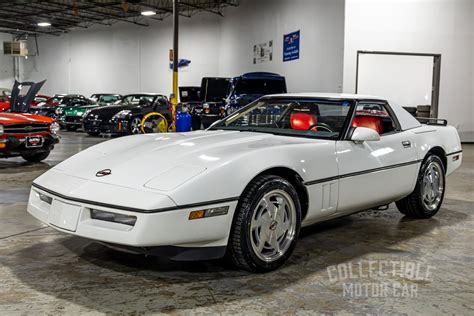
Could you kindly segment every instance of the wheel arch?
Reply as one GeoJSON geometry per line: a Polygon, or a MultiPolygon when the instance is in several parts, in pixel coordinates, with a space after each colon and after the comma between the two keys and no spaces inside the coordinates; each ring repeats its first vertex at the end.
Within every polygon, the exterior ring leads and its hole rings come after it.
{"type": "Polygon", "coordinates": [[[442,161],[445,172],[447,171],[447,158],[445,150],[441,147],[440,146],[436,146],[432,148],[426,153],[424,160],[425,159],[430,155],[434,155],[438,156],[441,160],[442,161]]]}
{"type": "Polygon", "coordinates": [[[303,221],[307,214],[309,205],[309,198],[307,190],[305,185],[304,185],[302,177],[294,170],[290,168],[286,167],[272,167],[261,172],[254,177],[248,182],[250,183],[256,178],[262,175],[272,175],[279,176],[285,179],[292,184],[297,192],[300,201],[301,207],[301,220],[303,221]]]}

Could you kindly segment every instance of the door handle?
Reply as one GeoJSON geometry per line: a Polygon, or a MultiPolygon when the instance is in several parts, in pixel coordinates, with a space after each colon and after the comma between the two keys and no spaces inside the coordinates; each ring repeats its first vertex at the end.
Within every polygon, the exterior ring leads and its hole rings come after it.
{"type": "Polygon", "coordinates": [[[411,142],[409,141],[402,141],[402,144],[404,148],[410,148],[411,146],[411,142]]]}

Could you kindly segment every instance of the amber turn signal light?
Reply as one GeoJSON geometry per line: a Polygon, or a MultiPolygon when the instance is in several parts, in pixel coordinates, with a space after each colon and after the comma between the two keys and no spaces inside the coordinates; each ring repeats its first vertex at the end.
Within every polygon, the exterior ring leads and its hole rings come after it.
{"type": "Polygon", "coordinates": [[[205,210],[191,211],[189,215],[189,220],[211,217],[223,215],[227,215],[228,214],[229,206],[224,206],[220,207],[210,208],[205,210]]]}
{"type": "Polygon", "coordinates": [[[189,216],[189,220],[204,218],[205,215],[205,211],[203,210],[197,210],[199,211],[194,211],[190,212],[189,216]]]}

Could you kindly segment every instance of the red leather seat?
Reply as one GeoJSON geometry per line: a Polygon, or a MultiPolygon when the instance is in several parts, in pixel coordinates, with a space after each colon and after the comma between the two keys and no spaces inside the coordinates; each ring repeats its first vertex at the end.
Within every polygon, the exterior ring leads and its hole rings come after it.
{"type": "Polygon", "coordinates": [[[307,113],[300,112],[296,112],[291,114],[290,119],[291,128],[295,130],[306,130],[310,129],[308,128],[317,124],[317,118],[315,115],[307,113]]]}
{"type": "Polygon", "coordinates": [[[383,126],[381,117],[372,116],[360,115],[359,116],[355,116],[352,123],[352,127],[364,127],[373,129],[379,133],[380,134],[384,133],[383,132],[383,126]]]}

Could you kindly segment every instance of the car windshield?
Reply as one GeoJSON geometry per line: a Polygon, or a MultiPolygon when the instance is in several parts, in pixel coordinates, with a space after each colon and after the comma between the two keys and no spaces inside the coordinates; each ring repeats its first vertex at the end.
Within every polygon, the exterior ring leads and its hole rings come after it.
{"type": "Polygon", "coordinates": [[[34,100],[37,102],[46,102],[47,100],[48,99],[44,97],[40,97],[36,96],[34,100]]]}
{"type": "Polygon", "coordinates": [[[140,104],[140,100],[144,99],[143,100],[142,103],[145,102],[151,105],[156,97],[157,96],[151,95],[128,95],[123,98],[122,101],[123,104],[131,104],[136,105],[140,104]]]}
{"type": "Polygon", "coordinates": [[[72,106],[83,105],[85,100],[83,97],[64,97],[61,101],[62,104],[67,104],[65,105],[72,106]]]}
{"type": "Polygon", "coordinates": [[[246,79],[244,80],[239,80],[235,87],[235,93],[242,94],[267,94],[286,93],[286,85],[284,80],[264,79],[246,79]]]}
{"type": "Polygon", "coordinates": [[[51,98],[52,102],[59,102],[63,100],[65,98],[62,96],[55,96],[51,98]]]}
{"type": "Polygon", "coordinates": [[[281,135],[309,137],[329,139],[337,139],[342,132],[346,121],[347,121],[353,101],[348,100],[306,99],[260,99],[214,125],[211,129],[233,130],[269,133],[281,135]]]}
{"type": "Polygon", "coordinates": [[[100,96],[98,100],[99,103],[111,103],[115,102],[120,99],[120,96],[116,95],[102,95],[104,96],[100,96]]]}

